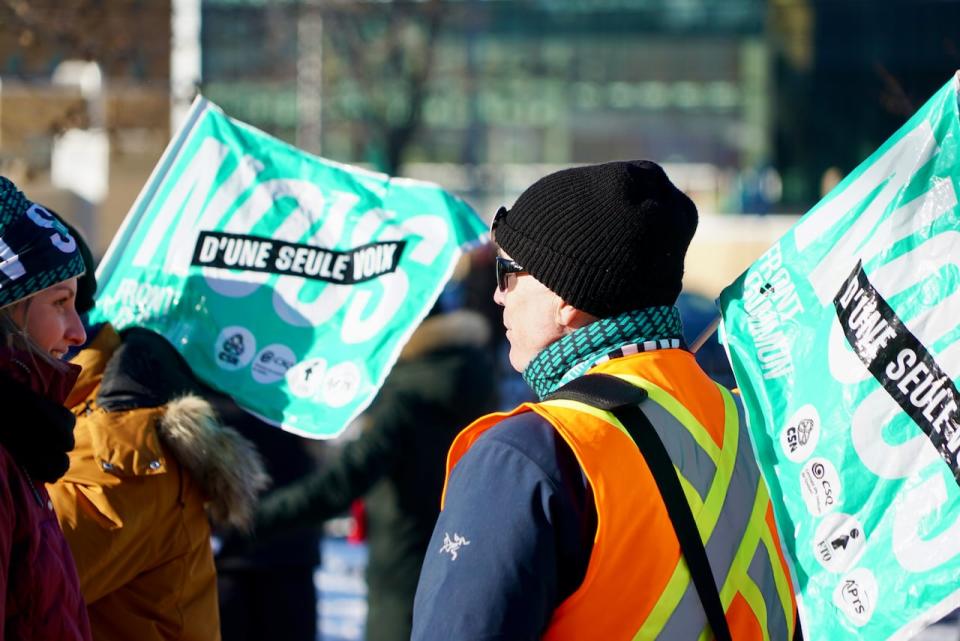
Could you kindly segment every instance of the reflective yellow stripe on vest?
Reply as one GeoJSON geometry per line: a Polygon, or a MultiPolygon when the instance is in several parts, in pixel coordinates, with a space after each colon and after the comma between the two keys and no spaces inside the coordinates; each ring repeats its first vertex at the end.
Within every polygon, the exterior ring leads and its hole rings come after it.
{"type": "MultiPolygon", "coordinates": [[[[650,399],[640,406],[661,438],[671,458],[692,511],[720,590],[721,601],[726,609],[739,593],[758,621],[765,641],[792,638],[794,623],[789,580],[780,561],[775,542],[766,522],[769,499],[765,484],[761,481],[743,417],[744,413],[730,392],[718,385],[724,404],[723,444],[718,447],[708,432],[687,409],[666,392],[647,380],[635,375],[616,374],[621,378],[646,390],[650,399]]],[[[663,639],[708,639],[710,634],[697,592],[691,581],[686,562],[681,558],[655,607],[634,636],[634,640],[663,639]]],[[[544,405],[574,409],[602,420],[621,431],[626,430],[611,413],[574,401],[547,401],[544,405]]]]}

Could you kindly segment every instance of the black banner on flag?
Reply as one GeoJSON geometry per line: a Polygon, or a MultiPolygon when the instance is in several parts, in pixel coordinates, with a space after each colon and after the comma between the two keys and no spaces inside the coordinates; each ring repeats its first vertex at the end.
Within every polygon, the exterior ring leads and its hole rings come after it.
{"type": "Polygon", "coordinates": [[[199,234],[191,265],[197,266],[281,274],[347,285],[364,282],[395,271],[407,241],[386,241],[367,244],[348,251],[339,251],[303,244],[286,242],[262,237],[229,233],[204,231],[199,234]]]}
{"type": "Polygon", "coordinates": [[[852,273],[835,298],[834,302],[841,327],[851,347],[875,378],[927,436],[951,469],[960,485],[960,467],[957,462],[960,448],[960,392],[926,348],[910,331],[872,284],[858,262],[852,273]]]}

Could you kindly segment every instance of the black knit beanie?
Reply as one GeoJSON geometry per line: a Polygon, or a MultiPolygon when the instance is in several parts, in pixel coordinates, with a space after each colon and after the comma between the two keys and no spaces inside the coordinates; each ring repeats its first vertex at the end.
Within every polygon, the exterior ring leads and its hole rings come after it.
{"type": "Polygon", "coordinates": [[[531,275],[576,308],[602,318],[645,307],[674,304],[681,290],[685,253],[697,227],[698,217],[694,203],[670,181],[660,166],[650,161],[622,161],[566,169],[541,178],[520,195],[512,209],[501,209],[493,221],[494,242],[531,275]]]}

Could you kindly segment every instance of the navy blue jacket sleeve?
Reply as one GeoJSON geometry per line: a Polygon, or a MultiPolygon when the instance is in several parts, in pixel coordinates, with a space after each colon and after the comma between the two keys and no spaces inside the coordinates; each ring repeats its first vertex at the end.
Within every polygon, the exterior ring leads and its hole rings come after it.
{"type": "Polygon", "coordinates": [[[548,423],[532,412],[510,418],[481,436],[452,471],[448,486],[445,508],[438,519],[423,565],[414,608],[413,641],[442,640],[476,641],[540,639],[557,605],[579,587],[586,570],[596,526],[596,517],[592,494],[571,449],[548,423]]]}

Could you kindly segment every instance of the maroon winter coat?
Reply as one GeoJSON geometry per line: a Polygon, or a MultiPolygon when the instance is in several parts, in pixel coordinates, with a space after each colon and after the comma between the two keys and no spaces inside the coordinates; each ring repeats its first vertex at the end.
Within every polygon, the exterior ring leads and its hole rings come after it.
{"type": "Polygon", "coordinates": [[[86,608],[80,592],[76,568],[44,484],[62,476],[68,465],[66,452],[73,448],[73,415],[62,406],[62,398],[76,380],[76,372],[45,371],[41,376],[36,370],[43,365],[30,357],[17,360],[34,366],[9,367],[10,362],[18,357],[8,349],[0,347],[0,403],[6,410],[0,424],[0,641],[27,639],[50,641],[90,641],[91,636],[86,608]]]}
{"type": "Polygon", "coordinates": [[[4,594],[0,606],[0,639],[87,640],[91,639],[85,605],[80,594],[74,562],[43,484],[34,482],[22,471],[6,448],[0,445],[0,593],[4,594]]]}

